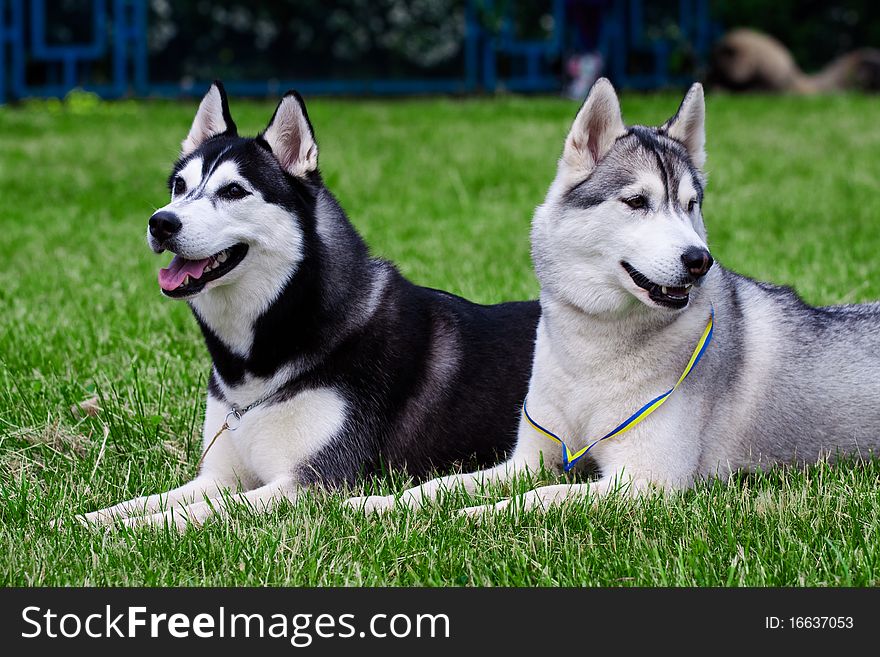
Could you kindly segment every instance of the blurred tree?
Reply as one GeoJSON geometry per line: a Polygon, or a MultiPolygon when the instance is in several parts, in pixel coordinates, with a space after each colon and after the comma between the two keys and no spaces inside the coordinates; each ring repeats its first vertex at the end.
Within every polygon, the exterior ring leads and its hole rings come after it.
{"type": "Polygon", "coordinates": [[[238,0],[151,0],[150,31],[150,67],[153,80],[208,79],[219,76],[234,79],[298,78],[355,78],[441,75],[461,72],[465,0],[288,0],[269,3],[257,3],[238,0]]]}
{"type": "MultiPolygon", "coordinates": [[[[464,66],[465,0],[278,0],[262,3],[251,0],[149,0],[149,68],[151,81],[178,84],[221,77],[231,80],[423,78],[461,76],[464,66]]],[[[807,72],[817,70],[841,53],[863,46],[880,47],[880,3],[875,0],[773,0],[712,0],[712,18],[726,29],[744,26],[768,32],[791,50],[799,66],[807,72]]],[[[678,24],[678,1],[642,1],[644,28],[642,40],[649,45],[661,38],[670,44],[668,68],[676,72],[699,71],[699,64],[678,24]]],[[[501,16],[511,9],[516,24],[515,37],[526,39],[544,39],[554,28],[548,0],[476,0],[477,13],[490,30],[499,28],[501,16]]],[[[52,43],[89,42],[92,36],[91,0],[54,0],[48,3],[47,38],[52,43]]],[[[28,79],[36,83],[47,81],[54,73],[39,63],[28,62],[28,79]]],[[[92,81],[105,82],[112,74],[108,63],[97,62],[88,69],[92,81]]],[[[641,62],[639,52],[630,56],[634,68],[653,69],[653,61],[641,62]]],[[[611,2],[596,4],[607,9],[611,2]]]]}

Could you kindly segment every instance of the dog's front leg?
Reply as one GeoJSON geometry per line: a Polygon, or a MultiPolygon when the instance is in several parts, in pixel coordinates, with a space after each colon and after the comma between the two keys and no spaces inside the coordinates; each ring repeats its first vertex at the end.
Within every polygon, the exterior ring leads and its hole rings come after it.
{"type": "Polygon", "coordinates": [[[295,502],[302,488],[291,479],[282,479],[248,491],[226,496],[219,495],[205,501],[170,508],[156,514],[128,517],[121,522],[130,527],[151,526],[173,526],[182,532],[188,525],[199,526],[212,516],[228,517],[232,508],[238,504],[243,504],[256,513],[268,513],[278,504],[284,500],[295,502]]]}
{"type": "Polygon", "coordinates": [[[597,481],[583,484],[562,484],[539,487],[524,494],[510,499],[503,500],[495,504],[471,507],[461,510],[460,514],[468,516],[479,516],[490,511],[499,511],[507,509],[513,511],[546,510],[554,506],[558,506],[570,500],[595,500],[613,491],[618,491],[636,497],[652,487],[652,483],[649,479],[630,478],[619,475],[605,476],[597,481]]]}
{"type": "Polygon", "coordinates": [[[522,420],[517,444],[509,460],[491,468],[471,473],[465,473],[436,478],[416,487],[404,491],[398,499],[395,495],[354,497],[346,500],[345,504],[360,510],[382,512],[392,509],[398,503],[408,508],[417,509],[435,500],[441,493],[460,489],[472,495],[488,484],[508,482],[519,474],[538,471],[543,463],[546,467],[554,468],[560,465],[556,454],[546,454],[546,440],[536,434],[530,426],[522,420]]]}
{"type": "Polygon", "coordinates": [[[475,492],[487,484],[507,481],[515,475],[528,469],[527,464],[512,460],[488,469],[471,473],[458,474],[437,478],[403,492],[399,499],[394,495],[354,497],[347,499],[344,504],[360,510],[380,512],[392,509],[398,502],[407,508],[417,509],[436,499],[442,491],[450,491],[460,488],[469,493],[475,492]]]}
{"type": "Polygon", "coordinates": [[[104,509],[91,512],[77,517],[80,522],[91,524],[108,524],[117,520],[139,515],[150,515],[162,510],[167,510],[175,506],[192,504],[206,498],[210,499],[218,497],[224,490],[236,488],[237,482],[232,480],[226,481],[222,478],[210,475],[199,475],[197,478],[177,488],[163,493],[135,498],[104,509]]]}

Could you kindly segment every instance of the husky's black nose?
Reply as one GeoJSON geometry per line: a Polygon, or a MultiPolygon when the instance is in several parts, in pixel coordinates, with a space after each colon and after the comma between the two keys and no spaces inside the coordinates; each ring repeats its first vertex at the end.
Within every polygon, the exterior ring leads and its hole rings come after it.
{"type": "Polygon", "coordinates": [[[697,247],[690,247],[681,257],[685,267],[692,276],[696,278],[701,278],[707,273],[713,264],[713,259],[709,252],[705,249],[697,247]]]}
{"type": "Polygon", "coordinates": [[[174,213],[166,211],[159,211],[150,217],[149,222],[149,230],[152,236],[161,243],[165,241],[177,233],[181,229],[182,223],[174,213]]]}

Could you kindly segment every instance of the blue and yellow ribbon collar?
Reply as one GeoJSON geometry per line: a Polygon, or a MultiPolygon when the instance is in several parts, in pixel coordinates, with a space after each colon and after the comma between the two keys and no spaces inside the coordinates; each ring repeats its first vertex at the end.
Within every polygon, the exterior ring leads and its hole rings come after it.
{"type": "Polygon", "coordinates": [[[560,444],[562,449],[563,463],[564,470],[567,472],[599,442],[618,436],[630,430],[644,420],[662,405],[683,382],[698,363],[711,342],[714,326],[714,308],[713,308],[707,325],[693,352],[687,365],[675,385],[670,389],[647,403],[606,435],[589,443],[586,447],[572,454],[563,440],[558,436],[536,422],[528,413],[525,400],[523,404],[523,414],[528,423],[539,432],[560,444]]]}

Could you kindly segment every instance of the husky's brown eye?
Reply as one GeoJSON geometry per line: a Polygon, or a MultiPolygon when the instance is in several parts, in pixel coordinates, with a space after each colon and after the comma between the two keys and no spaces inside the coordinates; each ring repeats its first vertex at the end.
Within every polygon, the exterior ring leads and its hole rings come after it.
{"type": "Polygon", "coordinates": [[[186,184],[182,177],[176,175],[173,181],[173,195],[176,196],[183,194],[186,190],[186,184]]]}
{"type": "Polygon", "coordinates": [[[696,208],[697,202],[698,201],[694,198],[688,202],[688,204],[687,208],[688,212],[694,212],[692,211],[696,208]]]}
{"type": "Polygon", "coordinates": [[[647,207],[647,198],[643,195],[635,195],[628,198],[622,199],[623,203],[624,203],[633,209],[643,209],[647,207]]]}
{"type": "Polygon", "coordinates": [[[242,199],[250,193],[237,183],[232,183],[225,186],[218,191],[218,196],[225,199],[232,200],[242,199]]]}

